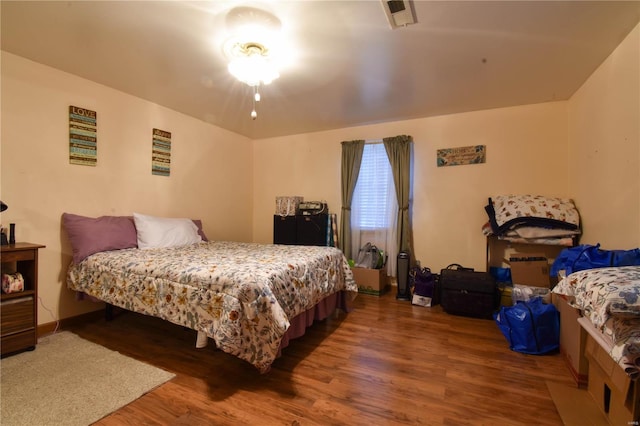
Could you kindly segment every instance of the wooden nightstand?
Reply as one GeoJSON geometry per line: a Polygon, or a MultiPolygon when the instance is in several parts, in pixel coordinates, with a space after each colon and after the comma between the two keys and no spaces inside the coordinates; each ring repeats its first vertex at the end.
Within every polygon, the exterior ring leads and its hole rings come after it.
{"type": "Polygon", "coordinates": [[[45,245],[26,243],[16,243],[1,246],[0,256],[1,268],[2,273],[9,273],[20,272],[24,278],[24,291],[6,294],[1,293],[0,310],[1,356],[19,351],[35,349],[37,342],[37,292],[38,270],[38,250],[45,245]]]}

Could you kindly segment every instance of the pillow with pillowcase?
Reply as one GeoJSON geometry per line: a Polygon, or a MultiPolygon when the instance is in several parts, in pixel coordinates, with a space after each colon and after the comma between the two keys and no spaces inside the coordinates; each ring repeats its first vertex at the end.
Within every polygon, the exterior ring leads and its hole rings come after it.
{"type": "Polygon", "coordinates": [[[193,220],[185,218],[168,218],[145,215],[137,213],[133,213],[133,218],[137,234],[137,244],[139,249],[162,248],[188,245],[198,243],[204,241],[198,231],[198,227],[193,220]]]}
{"type": "Polygon", "coordinates": [[[94,218],[68,213],[63,213],[62,218],[62,223],[71,244],[73,255],[73,263],[79,263],[87,257],[97,252],[131,248],[137,247],[137,234],[133,219],[127,216],[103,216],[94,218]]]}
{"type": "MultiPolygon", "coordinates": [[[[136,227],[132,216],[101,216],[96,218],[68,213],[62,213],[62,224],[68,236],[72,249],[74,263],[79,263],[87,257],[98,252],[131,248],[136,248],[138,245],[136,227]]],[[[202,221],[194,218],[193,223],[197,226],[198,232],[203,241],[209,241],[202,228],[202,221]]]]}

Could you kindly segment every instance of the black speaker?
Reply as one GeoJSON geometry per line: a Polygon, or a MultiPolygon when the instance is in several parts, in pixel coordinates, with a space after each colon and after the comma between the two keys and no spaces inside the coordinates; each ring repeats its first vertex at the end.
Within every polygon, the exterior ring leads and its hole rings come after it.
{"type": "Polygon", "coordinates": [[[407,251],[402,251],[398,253],[397,260],[397,294],[396,299],[401,300],[410,300],[410,285],[409,281],[410,267],[410,253],[407,251]]]}

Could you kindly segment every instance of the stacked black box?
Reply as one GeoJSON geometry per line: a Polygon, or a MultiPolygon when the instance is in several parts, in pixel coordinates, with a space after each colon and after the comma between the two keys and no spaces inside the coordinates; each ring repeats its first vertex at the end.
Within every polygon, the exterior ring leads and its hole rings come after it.
{"type": "Polygon", "coordinates": [[[329,223],[328,218],[328,214],[322,214],[284,216],[274,215],[274,229],[273,240],[274,244],[305,245],[326,246],[328,242],[329,223]]]}

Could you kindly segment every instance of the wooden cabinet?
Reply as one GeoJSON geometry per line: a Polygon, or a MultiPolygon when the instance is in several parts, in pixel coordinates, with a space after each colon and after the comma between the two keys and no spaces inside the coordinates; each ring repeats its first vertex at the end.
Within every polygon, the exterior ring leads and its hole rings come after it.
{"type": "Polygon", "coordinates": [[[20,292],[1,294],[0,310],[1,356],[24,350],[33,350],[37,343],[37,308],[38,266],[38,250],[46,246],[29,243],[16,243],[1,246],[0,258],[2,274],[19,272],[24,277],[24,290],[20,292]]]}

